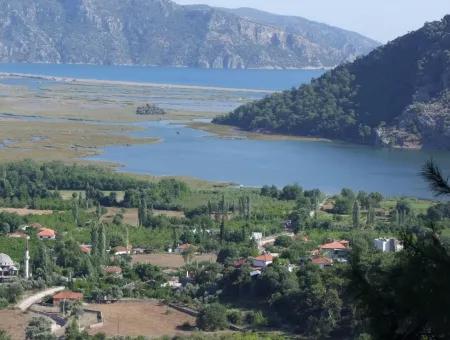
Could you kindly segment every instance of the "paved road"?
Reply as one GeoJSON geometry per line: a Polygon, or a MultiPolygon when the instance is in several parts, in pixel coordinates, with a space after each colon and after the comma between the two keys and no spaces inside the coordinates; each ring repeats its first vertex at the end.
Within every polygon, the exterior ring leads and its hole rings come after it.
{"type": "Polygon", "coordinates": [[[41,301],[44,297],[48,296],[53,295],[58,292],[62,291],[66,288],[61,286],[59,287],[55,287],[44,290],[26,298],[19,302],[16,306],[18,308],[23,311],[25,311],[32,305],[41,301]]]}

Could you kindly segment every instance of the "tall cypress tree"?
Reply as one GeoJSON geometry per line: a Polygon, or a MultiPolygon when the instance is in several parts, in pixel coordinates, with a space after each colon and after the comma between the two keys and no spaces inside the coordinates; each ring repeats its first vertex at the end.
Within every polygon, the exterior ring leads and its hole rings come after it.
{"type": "Polygon", "coordinates": [[[91,228],[91,244],[92,248],[91,252],[93,256],[97,256],[98,248],[99,235],[98,234],[98,227],[96,223],[94,223],[91,228]]]}
{"type": "Polygon", "coordinates": [[[360,225],[360,216],[361,214],[360,209],[360,205],[358,200],[355,200],[354,204],[353,205],[353,214],[352,218],[353,222],[353,226],[354,228],[358,228],[360,225]]]}

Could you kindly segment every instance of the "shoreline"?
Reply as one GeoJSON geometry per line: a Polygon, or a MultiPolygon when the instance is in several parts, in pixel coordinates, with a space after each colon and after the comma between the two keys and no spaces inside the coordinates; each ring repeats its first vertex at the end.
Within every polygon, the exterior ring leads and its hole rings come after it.
{"type": "Polygon", "coordinates": [[[233,126],[213,124],[214,123],[197,122],[193,121],[186,124],[188,127],[211,133],[217,135],[219,138],[242,139],[246,138],[255,140],[276,141],[290,140],[295,141],[323,142],[331,143],[336,142],[330,139],[318,137],[299,136],[295,136],[278,134],[272,134],[257,132],[246,131],[233,126]]]}
{"type": "Polygon", "coordinates": [[[20,78],[37,79],[68,83],[82,84],[107,85],[154,87],[164,88],[183,89],[208,90],[235,92],[262,93],[270,94],[278,91],[259,89],[235,88],[212,86],[188,85],[177,84],[146,82],[120,81],[118,80],[107,80],[84,78],[79,78],[55,76],[51,76],[36,74],[19,73],[9,72],[0,72],[0,78],[20,78]]]}

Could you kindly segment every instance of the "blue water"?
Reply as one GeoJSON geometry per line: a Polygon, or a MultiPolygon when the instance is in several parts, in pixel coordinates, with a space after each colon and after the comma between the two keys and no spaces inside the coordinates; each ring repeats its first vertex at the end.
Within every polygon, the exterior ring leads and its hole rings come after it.
{"type": "Polygon", "coordinates": [[[272,90],[282,90],[305,83],[323,74],[324,70],[224,70],[208,69],[161,67],[124,66],[72,65],[62,64],[0,64],[0,72],[20,73],[49,76],[75,78],[106,80],[156,83],[167,84],[188,85],[251,89],[272,90]]]}
{"type": "Polygon", "coordinates": [[[345,187],[357,190],[378,191],[388,196],[399,196],[404,195],[430,198],[431,195],[426,185],[418,174],[425,161],[432,157],[442,165],[444,169],[450,169],[450,153],[383,149],[379,149],[342,143],[317,142],[288,140],[280,141],[269,141],[242,139],[224,139],[205,132],[166,122],[147,122],[138,124],[146,129],[133,135],[140,136],[160,137],[161,142],[156,144],[124,146],[113,146],[105,148],[104,153],[91,159],[124,164],[122,171],[144,174],[179,176],[190,176],[207,180],[230,182],[247,186],[261,186],[265,184],[274,184],[281,187],[287,184],[298,183],[306,188],[318,188],[328,193],[336,193],[345,187]]]}
{"type": "MultiPolygon", "coordinates": [[[[123,171],[154,175],[189,176],[207,180],[229,182],[250,186],[260,186],[266,184],[281,186],[297,182],[306,188],[318,188],[328,193],[335,193],[346,187],[356,190],[379,191],[388,196],[399,196],[404,195],[431,198],[431,193],[418,174],[425,161],[432,157],[445,169],[450,170],[450,152],[413,151],[381,149],[338,143],[298,141],[268,141],[243,139],[235,140],[225,139],[200,131],[167,122],[138,123],[146,129],[135,135],[140,136],[159,137],[162,141],[156,144],[106,147],[104,153],[92,159],[114,162],[123,164],[123,171]]],[[[281,90],[307,82],[312,78],[320,76],[323,71],[285,70],[214,70],[147,67],[31,64],[0,64],[0,72],[22,73],[61,77],[172,84],[272,90],[281,90]]],[[[203,110],[228,110],[238,105],[240,101],[255,99],[265,94],[240,91],[229,92],[211,90],[185,93],[182,89],[170,95],[163,87],[160,93],[153,89],[145,96],[164,107],[178,107],[203,110]]],[[[19,85],[24,83],[38,91],[47,85],[47,80],[3,78],[0,82],[19,85]]],[[[94,92],[85,95],[96,96],[94,92]]]]}

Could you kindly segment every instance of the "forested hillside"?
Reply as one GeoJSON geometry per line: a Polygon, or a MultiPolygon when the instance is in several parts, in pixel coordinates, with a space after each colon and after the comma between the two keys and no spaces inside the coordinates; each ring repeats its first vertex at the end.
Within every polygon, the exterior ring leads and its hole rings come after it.
{"type": "Polygon", "coordinates": [[[450,108],[449,104],[450,70],[450,16],[446,16],[442,21],[429,23],[419,30],[405,35],[361,58],[354,62],[337,67],[309,84],[280,93],[276,93],[261,100],[244,105],[227,115],[216,119],[214,123],[234,125],[247,130],[282,133],[295,135],[316,136],[368,144],[378,144],[414,148],[425,146],[445,148],[450,148],[450,108]]]}

